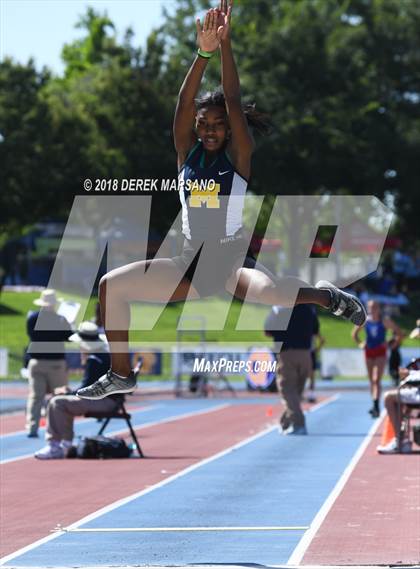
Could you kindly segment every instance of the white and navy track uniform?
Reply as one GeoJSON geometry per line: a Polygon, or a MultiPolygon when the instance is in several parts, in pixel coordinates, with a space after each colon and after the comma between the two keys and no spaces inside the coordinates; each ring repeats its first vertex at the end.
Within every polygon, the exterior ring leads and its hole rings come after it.
{"type": "Polygon", "coordinates": [[[202,143],[198,142],[190,152],[179,174],[179,190],[182,207],[182,230],[184,235],[188,240],[221,239],[235,235],[242,227],[242,216],[247,185],[247,181],[236,171],[224,151],[220,152],[209,167],[204,167],[204,151],[202,143]]]}
{"type": "Polygon", "coordinates": [[[247,182],[234,168],[224,150],[217,154],[212,163],[206,167],[204,164],[205,152],[201,141],[194,146],[180,170],[178,179],[180,200],[182,205],[182,231],[185,238],[182,254],[174,260],[202,297],[207,296],[224,289],[225,284],[231,273],[233,266],[238,258],[245,258],[243,266],[254,267],[256,262],[251,255],[247,255],[247,243],[242,236],[242,217],[247,186],[247,182]],[[199,272],[195,271],[200,251],[202,251],[203,259],[199,266],[199,272]]]}

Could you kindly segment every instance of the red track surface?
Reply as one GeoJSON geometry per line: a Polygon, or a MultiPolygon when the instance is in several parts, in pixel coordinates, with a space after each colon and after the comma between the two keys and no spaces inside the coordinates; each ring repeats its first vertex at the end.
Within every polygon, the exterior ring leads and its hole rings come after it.
{"type": "MultiPolygon", "coordinates": [[[[128,411],[132,411],[137,410],[151,404],[156,403],[157,399],[161,400],[173,400],[173,391],[161,391],[154,392],[142,390],[127,398],[127,407],[128,411]]],[[[15,412],[0,414],[0,435],[4,435],[15,432],[25,430],[25,415],[23,410],[15,412]]],[[[4,400],[8,397],[14,397],[27,398],[27,387],[3,387],[0,391],[1,396],[4,400]]],[[[278,398],[277,394],[266,393],[261,395],[262,398],[266,398],[267,405],[277,404],[278,398]]],[[[255,393],[251,392],[239,392],[238,396],[242,399],[255,397],[255,393]]],[[[317,400],[321,401],[325,398],[322,397],[317,400]]]]}
{"type": "Polygon", "coordinates": [[[140,430],[141,443],[147,459],[92,461],[75,460],[41,461],[31,458],[1,465],[1,543],[0,556],[9,554],[47,535],[59,523],[65,526],[115,501],[142,490],[254,434],[267,426],[266,406],[244,404],[140,430]],[[112,479],[118,479],[118,485],[109,485],[112,479]]]}
{"type": "Polygon", "coordinates": [[[371,565],[418,564],[420,560],[420,454],[382,456],[377,454],[375,448],[378,443],[376,436],[366,450],[310,545],[302,561],[302,565],[371,565]]]}
{"type": "Polygon", "coordinates": [[[2,398],[26,398],[28,391],[28,385],[18,385],[20,386],[12,385],[8,385],[2,382],[0,385],[0,394],[2,398]]]}
{"type": "Polygon", "coordinates": [[[3,435],[18,431],[22,431],[25,430],[25,417],[24,413],[20,412],[15,414],[0,415],[0,434],[3,435]]]}

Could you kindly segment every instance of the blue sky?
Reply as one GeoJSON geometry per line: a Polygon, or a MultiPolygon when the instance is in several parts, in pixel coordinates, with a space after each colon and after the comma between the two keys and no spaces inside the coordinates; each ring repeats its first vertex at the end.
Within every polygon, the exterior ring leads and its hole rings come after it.
{"type": "Polygon", "coordinates": [[[31,56],[35,59],[36,67],[40,68],[45,64],[57,73],[62,73],[63,67],[60,57],[61,49],[64,43],[68,43],[80,37],[81,31],[73,28],[80,14],[84,13],[88,5],[101,12],[107,11],[110,18],[114,23],[117,29],[118,37],[122,38],[124,32],[127,27],[131,26],[135,32],[134,45],[143,45],[148,34],[152,28],[158,26],[162,21],[162,8],[164,4],[169,11],[176,5],[175,0],[0,0],[0,57],[10,56],[19,62],[26,63],[31,56]]]}

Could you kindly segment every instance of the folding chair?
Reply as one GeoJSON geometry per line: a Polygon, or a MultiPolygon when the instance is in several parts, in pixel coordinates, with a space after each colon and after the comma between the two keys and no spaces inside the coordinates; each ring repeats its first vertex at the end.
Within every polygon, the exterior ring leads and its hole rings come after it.
{"type": "Polygon", "coordinates": [[[111,419],[122,419],[126,421],[129,430],[134,443],[137,449],[140,458],[145,458],[141,448],[134,430],[131,423],[131,414],[127,413],[123,399],[117,406],[113,412],[90,412],[85,414],[85,417],[90,418],[95,418],[99,420],[104,420],[97,435],[102,435],[105,430],[111,419]]]}

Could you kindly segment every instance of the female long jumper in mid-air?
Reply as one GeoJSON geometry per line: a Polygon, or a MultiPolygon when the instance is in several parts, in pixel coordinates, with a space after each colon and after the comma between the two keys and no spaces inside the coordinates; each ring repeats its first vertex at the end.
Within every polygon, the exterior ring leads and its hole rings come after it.
{"type": "Polygon", "coordinates": [[[242,107],[239,80],[230,40],[230,24],[232,5],[222,0],[219,7],[208,11],[203,24],[197,19],[197,41],[199,49],[180,89],[173,126],[179,173],[179,193],[182,206],[182,231],[185,239],[182,251],[178,257],[135,262],[109,272],[100,280],[99,293],[101,311],[112,359],[110,370],[94,384],[78,391],[77,396],[88,399],[100,399],[114,393],[130,393],[135,389],[137,374],[132,370],[129,357],[128,334],[130,322],[130,302],[146,302],[178,301],[203,298],[224,289],[240,299],[270,305],[292,306],[296,303],[313,303],[347,319],[357,325],[362,325],[366,317],[364,307],[357,298],[340,290],[327,281],[321,281],[314,287],[296,278],[290,277],[281,279],[273,275],[247,253],[247,243],[242,236],[242,213],[254,146],[251,128],[263,131],[267,125],[263,115],[256,112],[253,106],[242,107]],[[221,89],[196,99],[206,67],[218,50],[221,56],[221,89]],[[199,258],[202,251],[207,262],[201,263],[199,258]],[[208,180],[212,181],[211,186],[205,186],[208,180]]]}

